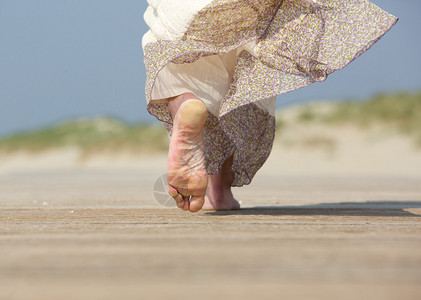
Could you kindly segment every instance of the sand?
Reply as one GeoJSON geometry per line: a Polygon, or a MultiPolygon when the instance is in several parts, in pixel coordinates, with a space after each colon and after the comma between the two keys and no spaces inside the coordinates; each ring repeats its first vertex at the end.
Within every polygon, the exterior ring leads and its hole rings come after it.
{"type": "Polygon", "coordinates": [[[27,153],[16,153],[0,159],[0,299],[256,299],[420,299],[421,289],[421,155],[406,138],[392,134],[385,136],[369,132],[362,134],[354,129],[329,130],[313,128],[311,135],[298,127],[277,139],[272,156],[250,186],[234,189],[235,196],[241,201],[243,209],[236,212],[201,212],[193,214],[161,206],[154,197],[154,185],[165,171],[165,155],[137,156],[122,153],[114,156],[98,155],[88,160],[81,160],[77,149],[62,149],[34,156],[27,153]]]}
{"type": "MultiPolygon", "coordinates": [[[[336,125],[329,125],[318,122],[308,123],[296,120],[303,110],[302,106],[292,107],[279,111],[277,118],[283,121],[284,127],[278,128],[271,155],[266,163],[259,173],[264,174],[286,176],[318,175],[341,176],[400,176],[421,177],[421,146],[417,147],[413,138],[402,134],[395,129],[384,125],[378,125],[366,128],[359,127],[354,124],[336,125]]],[[[166,167],[166,153],[159,152],[153,153],[134,153],[130,150],[112,153],[100,152],[87,156],[77,148],[73,147],[52,149],[35,154],[22,151],[6,154],[0,152],[0,174],[7,174],[19,172],[67,171],[80,170],[96,171],[100,170],[109,171],[122,170],[152,172],[159,169],[164,174],[166,167]]],[[[331,103],[318,103],[310,107],[319,114],[335,108],[331,103]]]]}
{"type": "Polygon", "coordinates": [[[197,214],[185,213],[173,208],[164,208],[154,199],[152,187],[161,172],[85,170],[60,171],[54,170],[47,172],[16,172],[0,176],[0,299],[216,299],[381,299],[418,299],[421,292],[421,179],[413,177],[294,176],[259,174],[251,186],[235,189],[235,194],[245,208],[237,212],[201,212],[197,214]]]}

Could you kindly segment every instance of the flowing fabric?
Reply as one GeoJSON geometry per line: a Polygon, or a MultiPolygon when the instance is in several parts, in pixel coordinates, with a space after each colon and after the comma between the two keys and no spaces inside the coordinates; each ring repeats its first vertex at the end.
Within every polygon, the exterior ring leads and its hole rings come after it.
{"type": "Polygon", "coordinates": [[[210,113],[205,129],[205,152],[207,173],[217,174],[223,162],[234,154],[233,171],[235,175],[233,186],[248,184],[270,154],[275,132],[275,120],[274,113],[276,96],[325,80],[329,74],[341,69],[365,52],[375,43],[397,22],[397,18],[389,14],[367,0],[191,0],[148,0],[149,5],[144,17],[151,30],[143,38],[144,58],[147,72],[146,91],[149,112],[163,122],[171,136],[172,122],[166,101],[156,101],[190,91],[203,100],[210,113]]]}

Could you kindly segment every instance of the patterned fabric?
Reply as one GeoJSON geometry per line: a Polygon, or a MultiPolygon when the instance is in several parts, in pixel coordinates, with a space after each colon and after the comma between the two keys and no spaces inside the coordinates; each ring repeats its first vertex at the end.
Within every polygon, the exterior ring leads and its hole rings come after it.
{"type": "Polygon", "coordinates": [[[171,134],[172,121],[165,104],[155,104],[151,101],[151,93],[158,73],[168,63],[191,63],[203,56],[227,53],[251,42],[257,42],[253,53],[246,51],[239,53],[234,77],[220,107],[219,114],[209,118],[205,130],[206,160],[209,175],[217,173],[224,160],[234,153],[235,186],[248,184],[269,155],[274,137],[275,119],[267,113],[252,103],[289,92],[319,81],[324,81],[329,74],[344,67],[367,50],[376,42],[397,22],[397,18],[389,14],[367,0],[215,0],[197,13],[182,37],[175,40],[162,40],[147,44],[144,49],[147,73],[146,96],[148,103],[148,111],[164,123],[171,134]]]}

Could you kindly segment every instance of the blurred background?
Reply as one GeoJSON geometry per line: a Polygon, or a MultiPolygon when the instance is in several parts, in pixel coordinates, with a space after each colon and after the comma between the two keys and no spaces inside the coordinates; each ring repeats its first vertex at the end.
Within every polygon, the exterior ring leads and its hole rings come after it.
{"type": "MultiPolygon", "coordinates": [[[[146,163],[141,157],[164,154],[168,143],[165,130],[146,111],[144,92],[145,71],[142,61],[141,37],[147,29],[142,16],[147,5],[146,1],[125,0],[21,1],[0,0],[0,171],[7,172],[22,168],[64,167],[141,167],[146,163]]],[[[326,82],[318,83],[278,98],[278,128],[274,154],[271,159],[283,165],[284,172],[309,172],[310,165],[318,172],[368,172],[417,174],[421,168],[421,81],[419,77],[421,42],[418,32],[421,22],[417,14],[421,7],[421,2],[414,0],[373,0],[378,6],[400,18],[398,24],[368,52],[344,69],[331,75],[326,82]]]]}

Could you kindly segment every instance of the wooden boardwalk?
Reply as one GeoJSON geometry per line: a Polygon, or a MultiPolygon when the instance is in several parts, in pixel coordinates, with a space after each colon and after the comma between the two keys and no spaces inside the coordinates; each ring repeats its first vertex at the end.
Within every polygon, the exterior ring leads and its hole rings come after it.
{"type": "Polygon", "coordinates": [[[28,173],[0,175],[0,299],[277,299],[421,299],[421,179],[411,178],[290,177],[258,176],[253,185],[236,190],[236,196],[245,208],[236,212],[203,212],[192,214],[161,206],[155,201],[152,188],[159,174],[146,174],[130,172],[74,172],[28,173]]]}

